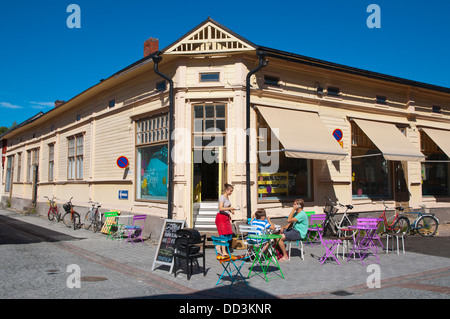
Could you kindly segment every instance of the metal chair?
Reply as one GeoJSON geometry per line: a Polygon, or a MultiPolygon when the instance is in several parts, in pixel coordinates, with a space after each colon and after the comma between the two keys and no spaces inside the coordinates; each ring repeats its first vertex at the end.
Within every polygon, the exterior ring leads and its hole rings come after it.
{"type": "Polygon", "coordinates": [[[101,232],[107,234],[107,238],[109,238],[113,241],[113,236],[117,229],[115,230],[113,229],[118,227],[117,222],[118,212],[116,211],[114,212],[105,212],[105,223],[102,228],[101,232]]]}
{"type": "Polygon", "coordinates": [[[224,269],[216,284],[217,286],[224,278],[225,272],[230,277],[231,281],[230,290],[232,286],[238,275],[239,275],[248,287],[248,284],[244,277],[240,271],[245,262],[247,257],[243,256],[232,256],[229,249],[229,242],[225,238],[212,236],[213,244],[215,248],[216,256],[217,259],[220,263],[224,269]],[[219,254],[217,250],[216,246],[226,247],[228,253],[228,257],[223,257],[219,254]],[[239,266],[235,262],[242,262],[239,266]],[[235,273],[233,276],[233,271],[235,273]],[[232,265],[234,268],[233,270],[232,265]]]}
{"type": "Polygon", "coordinates": [[[189,281],[193,271],[192,267],[194,259],[197,263],[197,267],[199,268],[198,262],[198,258],[203,258],[203,276],[206,276],[205,257],[206,235],[201,235],[197,230],[189,228],[177,230],[177,237],[175,241],[174,264],[173,272],[175,278],[177,273],[177,267],[180,259],[186,259],[187,277],[189,281]]]}
{"type": "Polygon", "coordinates": [[[131,241],[134,246],[134,242],[133,239],[135,238],[140,239],[143,244],[143,240],[142,235],[145,222],[147,215],[136,215],[134,216],[133,217],[133,222],[132,226],[124,226],[123,228],[127,233],[128,236],[124,243],[131,241]],[[139,222],[142,221],[142,225],[137,225],[136,222],[139,222]]]}

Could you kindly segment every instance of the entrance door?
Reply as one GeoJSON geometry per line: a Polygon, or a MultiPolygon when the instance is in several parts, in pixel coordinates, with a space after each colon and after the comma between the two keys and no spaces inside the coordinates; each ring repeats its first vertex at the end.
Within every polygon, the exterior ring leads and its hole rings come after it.
{"type": "Polygon", "coordinates": [[[194,151],[193,176],[193,202],[218,201],[222,189],[223,179],[223,161],[221,155],[223,151],[221,147],[218,149],[213,149],[209,150],[205,149],[194,151]]]}

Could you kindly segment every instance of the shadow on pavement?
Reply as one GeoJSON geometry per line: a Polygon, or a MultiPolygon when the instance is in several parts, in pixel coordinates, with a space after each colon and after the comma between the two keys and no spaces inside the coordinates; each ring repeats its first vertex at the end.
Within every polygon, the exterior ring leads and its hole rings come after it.
{"type": "Polygon", "coordinates": [[[409,236],[405,238],[405,249],[406,253],[411,252],[441,257],[445,257],[450,258],[450,237],[422,237],[419,235],[414,236],[409,236]]]}
{"type": "Polygon", "coordinates": [[[12,218],[0,215],[0,245],[29,244],[43,242],[52,242],[76,240],[80,240],[83,238],[78,238],[35,225],[12,218]]]}

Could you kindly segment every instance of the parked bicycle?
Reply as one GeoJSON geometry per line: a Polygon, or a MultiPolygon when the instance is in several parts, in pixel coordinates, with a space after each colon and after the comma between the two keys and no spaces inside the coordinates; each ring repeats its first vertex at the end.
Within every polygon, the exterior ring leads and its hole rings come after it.
{"type": "Polygon", "coordinates": [[[50,206],[48,212],[48,219],[49,221],[53,221],[56,217],[56,221],[59,222],[61,219],[61,215],[58,210],[57,205],[55,201],[56,197],[54,197],[51,199],[48,198],[50,197],[44,196],[48,201],[48,205],[50,206]]]}
{"type": "Polygon", "coordinates": [[[404,208],[401,205],[397,207],[391,208],[388,207],[383,200],[382,202],[385,207],[381,215],[378,217],[382,219],[378,224],[378,228],[377,233],[381,235],[387,233],[391,232],[396,233],[408,233],[410,226],[409,219],[405,216],[397,212],[403,212],[404,208]],[[396,214],[388,220],[386,216],[386,211],[389,209],[394,209],[396,214]]]}
{"type": "Polygon", "coordinates": [[[66,212],[62,218],[62,219],[64,223],[67,227],[71,227],[75,230],[79,228],[81,224],[81,220],[80,215],[76,212],[74,211],[73,207],[74,207],[71,201],[73,197],[71,197],[69,201],[65,204],[64,203],[63,207],[66,212]]]}
{"type": "MultiPolygon", "coordinates": [[[[439,221],[433,214],[419,211],[408,212],[404,214],[407,216],[410,214],[417,215],[417,216],[412,225],[409,229],[407,233],[412,233],[416,232],[420,235],[424,237],[429,237],[434,236],[438,229],[439,221]]],[[[425,206],[422,206],[422,208],[425,212],[425,206]]]]}
{"type": "Polygon", "coordinates": [[[83,223],[84,228],[88,230],[91,226],[94,233],[100,230],[101,230],[102,225],[101,218],[101,213],[98,211],[101,206],[101,204],[97,202],[90,201],[88,202],[93,204],[92,205],[88,212],[86,214],[84,220],[84,225],[83,223]]]}
{"type": "Polygon", "coordinates": [[[326,217],[323,228],[323,232],[324,236],[331,234],[331,235],[340,237],[343,236],[350,236],[356,231],[351,231],[346,227],[356,224],[357,219],[360,215],[357,213],[348,213],[347,214],[348,210],[354,209],[352,205],[344,205],[340,203],[333,202],[330,198],[326,197],[327,201],[324,210],[326,217]],[[341,207],[346,209],[339,221],[335,217],[338,210],[339,210],[338,205],[341,207]]]}

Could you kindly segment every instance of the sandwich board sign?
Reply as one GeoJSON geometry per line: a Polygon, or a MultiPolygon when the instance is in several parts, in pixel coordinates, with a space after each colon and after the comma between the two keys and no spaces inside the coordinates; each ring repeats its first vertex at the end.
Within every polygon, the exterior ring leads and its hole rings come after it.
{"type": "Polygon", "coordinates": [[[174,262],[173,256],[175,249],[175,241],[177,237],[176,232],[181,229],[184,228],[185,222],[184,220],[165,219],[162,230],[158,246],[152,268],[153,272],[157,264],[170,266],[170,273],[172,273],[174,262]]]}

